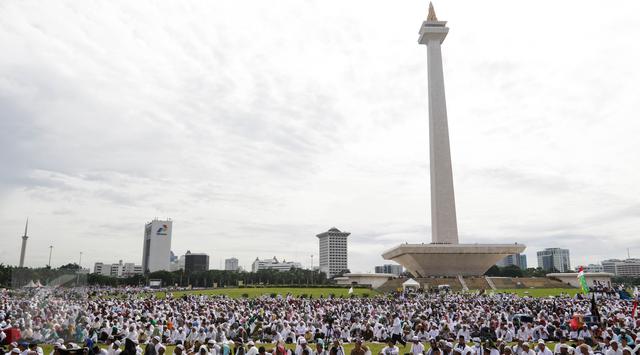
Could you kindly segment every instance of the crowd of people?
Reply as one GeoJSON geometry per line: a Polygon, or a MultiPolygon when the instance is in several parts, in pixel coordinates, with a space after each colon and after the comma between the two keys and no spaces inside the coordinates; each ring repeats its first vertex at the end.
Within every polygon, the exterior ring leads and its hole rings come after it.
{"type": "Polygon", "coordinates": [[[634,317],[634,302],[611,296],[595,298],[562,296],[542,298],[522,297],[510,294],[448,293],[420,293],[341,298],[304,298],[285,296],[234,299],[222,296],[190,296],[174,297],[168,292],[165,297],[142,296],[137,292],[95,288],[72,292],[68,290],[0,291],[0,329],[19,329],[20,335],[0,351],[24,355],[62,355],[75,352],[108,355],[165,355],[169,345],[173,354],[226,355],[262,355],[268,352],[274,355],[345,355],[345,344],[349,344],[351,355],[365,355],[372,352],[373,344],[382,343],[373,355],[538,355],[569,354],[640,355],[640,321],[634,317]],[[43,354],[40,344],[53,344],[52,354],[43,354]]]}

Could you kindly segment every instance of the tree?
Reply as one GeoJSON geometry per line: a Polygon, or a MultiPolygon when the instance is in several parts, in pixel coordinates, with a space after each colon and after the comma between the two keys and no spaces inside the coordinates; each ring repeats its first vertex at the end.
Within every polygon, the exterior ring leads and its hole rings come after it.
{"type": "Polygon", "coordinates": [[[81,269],[81,266],[75,263],[69,263],[59,267],[59,270],[66,270],[73,271],[77,271],[81,269]]]}
{"type": "Polygon", "coordinates": [[[526,277],[545,277],[548,272],[544,270],[540,267],[537,268],[528,268],[528,269],[524,271],[523,276],[526,277]]]}
{"type": "Polygon", "coordinates": [[[496,265],[494,265],[486,271],[484,275],[487,276],[501,276],[501,272],[500,268],[496,265]]]}
{"type": "Polygon", "coordinates": [[[501,268],[500,269],[500,276],[509,277],[522,277],[523,275],[523,271],[518,266],[514,265],[508,265],[508,266],[501,268]]]}

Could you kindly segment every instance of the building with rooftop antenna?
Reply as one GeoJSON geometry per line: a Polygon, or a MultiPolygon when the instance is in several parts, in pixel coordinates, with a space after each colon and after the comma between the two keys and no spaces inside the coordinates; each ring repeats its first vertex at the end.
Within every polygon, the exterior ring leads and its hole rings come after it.
{"type": "Polygon", "coordinates": [[[327,275],[328,279],[348,269],[348,246],[347,239],[350,234],[349,232],[343,232],[334,227],[327,231],[319,234],[316,236],[319,240],[319,270],[327,275]]]}
{"type": "Polygon", "coordinates": [[[19,266],[20,268],[24,267],[24,263],[25,259],[26,251],[28,236],[27,234],[28,230],[28,218],[26,221],[25,227],[24,234],[22,237],[21,251],[20,255],[19,266]]]}
{"type": "Polygon", "coordinates": [[[459,244],[453,182],[448,123],[445,94],[441,46],[449,30],[446,21],[438,20],[432,4],[430,3],[427,18],[420,27],[418,43],[427,46],[429,146],[430,154],[430,183],[432,244],[403,244],[383,253],[383,259],[396,261],[416,277],[435,276],[465,276],[482,275],[495,263],[509,255],[524,252],[525,246],[521,244],[459,244]]]}

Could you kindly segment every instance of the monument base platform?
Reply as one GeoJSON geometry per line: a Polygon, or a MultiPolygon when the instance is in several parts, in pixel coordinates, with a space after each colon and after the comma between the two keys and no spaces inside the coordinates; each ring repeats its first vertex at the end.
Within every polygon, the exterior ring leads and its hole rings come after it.
{"type": "Polygon", "coordinates": [[[416,277],[439,276],[479,276],[484,274],[489,268],[508,255],[524,252],[526,246],[522,244],[402,244],[381,254],[384,259],[395,261],[416,277]]]}

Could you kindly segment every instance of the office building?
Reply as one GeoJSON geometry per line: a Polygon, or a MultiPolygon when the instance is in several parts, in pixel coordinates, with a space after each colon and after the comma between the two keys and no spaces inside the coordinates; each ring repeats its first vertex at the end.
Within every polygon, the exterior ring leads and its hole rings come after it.
{"type": "Polygon", "coordinates": [[[507,256],[495,264],[500,267],[504,267],[513,265],[518,267],[522,270],[526,270],[527,268],[527,259],[525,254],[515,253],[517,254],[511,254],[507,256]]]}
{"type": "Polygon", "coordinates": [[[155,219],[145,225],[143,249],[142,267],[145,273],[164,270],[169,271],[170,269],[171,247],[172,231],[172,222],[170,219],[164,220],[155,219]]]}
{"type": "Polygon", "coordinates": [[[192,253],[188,250],[184,256],[184,269],[186,273],[198,272],[209,271],[209,255],[202,253],[192,253]]]}
{"type": "Polygon", "coordinates": [[[294,268],[302,268],[301,264],[297,262],[288,262],[284,259],[281,263],[275,256],[271,259],[265,259],[261,260],[257,257],[252,264],[252,272],[256,272],[260,270],[267,270],[288,271],[294,268]]]}
{"type": "Polygon", "coordinates": [[[239,262],[237,258],[233,257],[230,258],[226,259],[225,260],[225,270],[228,271],[238,271],[239,267],[239,262]]]}
{"type": "Polygon", "coordinates": [[[602,265],[600,264],[587,264],[589,265],[585,265],[576,267],[576,271],[580,269],[580,267],[582,267],[584,272],[591,273],[597,273],[604,272],[604,269],[602,265]]]}
{"type": "Polygon", "coordinates": [[[634,258],[630,258],[624,260],[616,259],[612,259],[606,260],[602,262],[602,267],[604,272],[611,273],[616,276],[629,277],[640,277],[640,259],[634,258]]]}
{"type": "Polygon", "coordinates": [[[133,263],[125,263],[121,260],[117,263],[111,264],[107,264],[100,262],[96,262],[94,265],[94,273],[99,274],[105,276],[123,278],[129,277],[140,274],[143,274],[143,270],[142,265],[136,265],[133,263]]]}
{"type": "Polygon", "coordinates": [[[319,239],[319,265],[320,271],[326,274],[328,279],[336,275],[348,269],[348,241],[347,239],[350,234],[349,232],[343,232],[334,227],[326,231],[315,236],[319,239]]]}
{"type": "Polygon", "coordinates": [[[537,252],[538,266],[539,267],[546,271],[559,272],[567,272],[571,270],[570,261],[570,253],[568,249],[556,248],[548,248],[537,252]]]}
{"type": "Polygon", "coordinates": [[[379,266],[375,266],[375,273],[378,274],[391,274],[399,276],[403,273],[403,268],[401,265],[391,264],[386,264],[379,266]]]}

